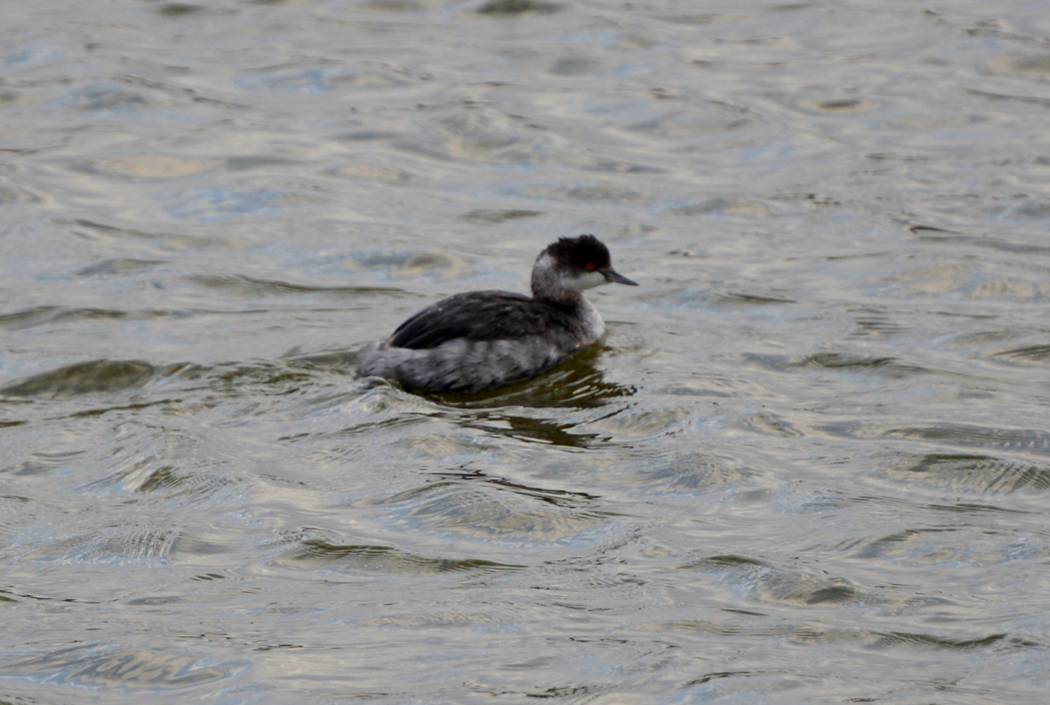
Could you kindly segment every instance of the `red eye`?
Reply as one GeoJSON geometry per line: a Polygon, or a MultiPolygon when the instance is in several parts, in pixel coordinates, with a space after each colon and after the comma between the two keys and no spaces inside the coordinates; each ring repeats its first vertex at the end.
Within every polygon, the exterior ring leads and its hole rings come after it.
{"type": "Polygon", "coordinates": [[[597,269],[597,264],[593,262],[589,262],[585,264],[584,268],[588,271],[593,271],[597,269]]]}

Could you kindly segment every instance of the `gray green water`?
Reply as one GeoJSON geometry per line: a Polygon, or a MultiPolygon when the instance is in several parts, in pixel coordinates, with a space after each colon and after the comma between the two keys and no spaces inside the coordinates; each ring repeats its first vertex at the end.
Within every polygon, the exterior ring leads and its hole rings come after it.
{"type": "Polygon", "coordinates": [[[791,703],[1044,704],[1050,678],[1050,323],[1050,16],[1043,1],[673,2],[383,0],[5,2],[0,16],[0,703],[594,703],[791,703]],[[438,296],[475,288],[524,289],[531,260],[555,236],[593,231],[610,244],[618,268],[643,286],[595,292],[611,330],[603,347],[540,379],[480,398],[425,398],[353,377],[356,351],[438,296]]]}

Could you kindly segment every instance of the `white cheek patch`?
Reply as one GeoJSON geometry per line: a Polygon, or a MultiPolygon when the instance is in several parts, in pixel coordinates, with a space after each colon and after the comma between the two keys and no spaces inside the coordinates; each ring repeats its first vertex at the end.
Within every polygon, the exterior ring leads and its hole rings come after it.
{"type": "Polygon", "coordinates": [[[608,283],[602,273],[597,271],[580,273],[574,276],[570,281],[570,288],[580,291],[596,287],[608,283]]]}

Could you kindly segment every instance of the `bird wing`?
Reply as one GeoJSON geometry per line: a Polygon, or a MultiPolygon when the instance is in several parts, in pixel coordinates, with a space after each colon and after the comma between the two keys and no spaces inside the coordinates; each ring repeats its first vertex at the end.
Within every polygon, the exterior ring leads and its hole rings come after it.
{"type": "Polygon", "coordinates": [[[551,304],[539,302],[520,294],[498,291],[479,291],[458,294],[442,300],[422,310],[405,321],[396,329],[389,342],[390,346],[413,349],[427,349],[436,347],[450,340],[461,338],[475,341],[514,338],[542,334],[554,327],[563,328],[571,326],[571,311],[551,304]]]}

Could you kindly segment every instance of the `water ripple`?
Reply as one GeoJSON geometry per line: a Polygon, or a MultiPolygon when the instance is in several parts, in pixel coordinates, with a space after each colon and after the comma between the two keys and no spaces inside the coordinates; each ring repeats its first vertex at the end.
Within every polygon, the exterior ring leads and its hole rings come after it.
{"type": "Polygon", "coordinates": [[[66,683],[89,687],[143,689],[181,689],[226,679],[239,667],[233,663],[213,664],[208,657],[194,655],[181,650],[175,652],[154,649],[122,650],[105,645],[96,644],[70,647],[15,661],[7,665],[0,665],[0,673],[7,676],[29,676],[55,683],[66,683]]]}

